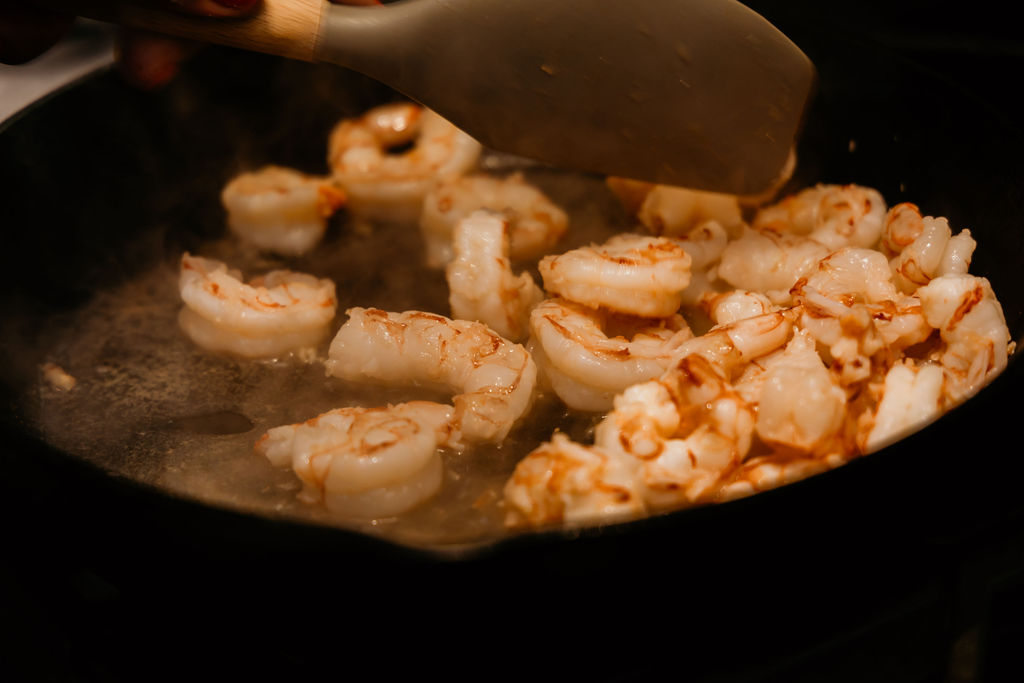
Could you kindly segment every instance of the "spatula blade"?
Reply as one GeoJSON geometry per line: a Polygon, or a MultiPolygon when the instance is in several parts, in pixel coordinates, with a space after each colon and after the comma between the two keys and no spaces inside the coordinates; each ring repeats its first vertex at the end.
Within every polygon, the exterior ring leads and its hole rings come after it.
{"type": "Polygon", "coordinates": [[[757,195],[776,185],[787,166],[814,86],[815,70],[807,55],[765,19],[735,0],[406,0],[374,8],[331,6],[321,28],[317,57],[358,70],[429,106],[490,147],[566,168],[733,194],[757,195]]]}

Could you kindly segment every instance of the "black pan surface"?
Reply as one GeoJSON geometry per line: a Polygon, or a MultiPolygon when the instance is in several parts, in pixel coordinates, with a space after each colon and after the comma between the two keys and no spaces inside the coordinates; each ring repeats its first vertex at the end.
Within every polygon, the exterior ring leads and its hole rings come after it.
{"type": "MultiPolygon", "coordinates": [[[[499,673],[569,672],[612,681],[672,672],[696,680],[819,680],[820,667],[840,672],[865,663],[842,655],[853,646],[885,652],[874,680],[925,680],[946,671],[952,647],[972,623],[961,585],[969,569],[1012,552],[1010,530],[1023,513],[1015,405],[1024,382],[1019,357],[990,387],[934,425],[894,446],[813,479],[733,503],[584,531],[539,533],[454,550],[396,545],[368,535],[205,504],[102,469],[41,439],[30,425],[35,369],[49,351],[39,344],[50,322],[70,316],[99,291],[154,268],[170,249],[201,244],[221,231],[215,189],[241,168],[268,161],[314,170],[321,162],[326,132],[342,111],[358,111],[390,96],[383,87],[347,72],[210,48],[169,89],[156,93],[133,92],[111,74],[100,74],[42,103],[0,131],[0,182],[5,196],[3,283],[4,512],[10,534],[10,579],[28,593],[13,601],[26,645],[9,657],[19,675],[57,680],[139,680],[223,671],[320,675],[368,664],[381,673],[441,672],[459,679],[499,673]]],[[[1024,206],[1021,133],[985,90],[999,75],[966,81],[939,58],[922,67],[865,36],[862,24],[831,20],[786,3],[752,3],[785,31],[816,61],[822,78],[801,145],[795,188],[814,182],[854,182],[879,188],[890,204],[907,200],[972,231],[980,244],[971,271],[990,277],[1017,343],[1024,338],[1024,206]]]]}

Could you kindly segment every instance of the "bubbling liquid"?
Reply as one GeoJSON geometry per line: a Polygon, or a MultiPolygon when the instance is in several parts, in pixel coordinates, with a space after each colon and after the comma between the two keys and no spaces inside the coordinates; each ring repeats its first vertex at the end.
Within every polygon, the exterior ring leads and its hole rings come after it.
{"type": "MultiPolygon", "coordinates": [[[[301,485],[290,469],[276,469],[252,450],[257,439],[272,427],[300,422],[340,406],[374,406],[417,399],[448,401],[449,397],[416,387],[379,387],[345,382],[325,375],[326,341],[315,359],[284,358],[273,361],[254,361],[206,352],[194,345],[178,327],[179,297],[177,228],[186,234],[188,226],[170,226],[167,252],[156,256],[154,267],[115,286],[97,292],[88,303],[53,323],[45,335],[46,358],[76,380],[70,390],[47,381],[41,371],[34,425],[50,445],[111,472],[174,495],[253,514],[351,528],[415,546],[440,546],[484,541],[505,535],[501,490],[519,460],[558,429],[578,440],[587,440],[599,416],[570,412],[556,397],[540,394],[533,408],[502,444],[474,447],[462,453],[442,452],[446,472],[440,493],[414,510],[394,519],[353,522],[297,500],[301,485]]],[[[188,247],[195,254],[223,260],[248,276],[282,266],[335,281],[339,312],[332,333],[342,324],[347,307],[362,306],[394,311],[421,310],[450,315],[444,271],[428,268],[419,226],[409,223],[364,222],[342,212],[332,222],[324,242],[309,254],[293,259],[270,258],[246,249],[229,236],[188,247]]],[[[566,249],[604,239],[629,227],[627,218],[600,178],[526,167],[526,177],[570,214],[570,231],[557,249],[566,249]]],[[[508,161],[495,154],[484,158],[483,167],[500,172],[508,161]]]]}

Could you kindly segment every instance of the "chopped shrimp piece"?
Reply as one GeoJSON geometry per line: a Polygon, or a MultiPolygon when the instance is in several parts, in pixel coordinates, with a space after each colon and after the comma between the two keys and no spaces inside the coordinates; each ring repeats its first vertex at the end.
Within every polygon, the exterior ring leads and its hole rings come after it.
{"type": "Polygon", "coordinates": [[[790,291],[800,278],[811,272],[821,260],[829,254],[830,250],[819,242],[796,234],[776,232],[771,230],[756,230],[747,228],[739,238],[730,242],[723,250],[717,272],[718,276],[734,288],[762,292],[775,304],[786,305],[792,302],[790,291]]]}
{"type": "Polygon", "coordinates": [[[894,365],[885,376],[881,399],[873,416],[870,427],[858,440],[862,452],[867,453],[876,451],[911,432],[919,429],[936,419],[945,409],[943,369],[938,364],[926,363],[918,366],[908,359],[894,365]]]}
{"type": "Polygon", "coordinates": [[[459,447],[463,440],[473,443],[502,441],[514,425],[531,408],[537,375],[536,365],[524,347],[504,339],[481,323],[450,319],[440,315],[418,311],[395,313],[375,309],[353,308],[346,311],[349,317],[331,343],[326,366],[328,374],[350,381],[374,381],[389,384],[423,384],[455,392],[452,446],[459,447]]]}
{"type": "Polygon", "coordinates": [[[609,451],[633,456],[641,461],[640,470],[645,502],[650,509],[666,509],[708,501],[721,477],[740,464],[751,446],[755,421],[754,411],[707,360],[695,354],[684,359],[658,379],[631,386],[615,399],[614,408],[595,429],[595,445],[609,451]]]}
{"type": "Polygon", "coordinates": [[[473,320],[483,323],[503,337],[512,341],[522,341],[529,333],[529,318],[531,309],[545,297],[529,273],[514,275],[508,257],[508,223],[501,215],[486,211],[476,211],[460,221],[455,229],[453,237],[455,257],[447,266],[446,275],[450,291],[449,300],[453,319],[473,320]]]}
{"type": "Polygon", "coordinates": [[[43,378],[49,386],[59,391],[69,391],[74,388],[77,384],[76,378],[68,373],[60,366],[52,362],[46,362],[41,365],[41,371],[43,378]]]}
{"type": "Polygon", "coordinates": [[[538,526],[563,523],[578,524],[639,517],[646,513],[637,476],[638,463],[635,459],[592,446],[586,446],[573,442],[564,433],[556,432],[549,441],[536,448],[519,462],[504,488],[504,499],[509,509],[505,524],[511,527],[538,526]]]}
{"type": "Polygon", "coordinates": [[[331,179],[310,176],[293,169],[270,165],[255,171],[243,173],[230,180],[221,191],[221,201],[227,213],[227,226],[236,236],[260,249],[288,256],[305,254],[321,240],[325,232],[328,218],[346,202],[345,194],[331,179]]]}
{"type": "Polygon", "coordinates": [[[924,231],[924,218],[918,206],[909,202],[902,202],[895,205],[888,210],[884,219],[880,245],[881,249],[890,257],[898,254],[915,241],[924,231]]]}
{"type": "Polygon", "coordinates": [[[514,262],[536,259],[550,252],[568,230],[568,214],[539,189],[526,181],[520,172],[503,178],[479,174],[452,177],[441,181],[426,195],[420,220],[420,226],[426,241],[428,266],[441,268],[453,258],[452,236],[457,224],[472,213],[482,209],[500,213],[509,224],[509,258],[514,262]]]}
{"type": "Polygon", "coordinates": [[[551,298],[534,307],[530,317],[532,337],[530,349],[556,394],[570,407],[580,410],[598,412],[610,409],[615,395],[630,385],[659,376],[669,365],[672,354],[681,342],[692,337],[692,333],[682,316],[676,315],[665,319],[655,320],[612,314],[558,298],[551,298]]]}
{"type": "Polygon", "coordinates": [[[703,223],[678,239],[683,248],[691,258],[691,279],[682,296],[682,305],[687,306],[699,306],[702,298],[715,292],[715,282],[718,278],[717,265],[729,241],[729,235],[719,222],[712,220],[703,223]]]}
{"type": "Polygon", "coordinates": [[[948,274],[964,274],[968,272],[976,243],[967,229],[953,235],[947,219],[943,217],[922,216],[917,206],[909,203],[902,203],[893,207],[886,216],[883,244],[888,252],[895,254],[890,263],[895,282],[901,291],[910,294],[936,277],[948,274]]]}
{"type": "Polygon", "coordinates": [[[931,334],[931,328],[925,319],[918,299],[899,293],[892,281],[891,272],[884,254],[874,250],[848,247],[840,249],[821,261],[813,273],[793,287],[794,298],[802,306],[801,327],[807,330],[828,350],[827,359],[833,371],[837,373],[843,386],[849,386],[868,379],[874,370],[874,357],[882,351],[899,354],[906,348],[926,340],[931,334]]]}
{"type": "Polygon", "coordinates": [[[651,234],[663,236],[684,236],[708,221],[714,221],[730,232],[737,230],[743,222],[739,198],[734,195],[717,193],[614,177],[608,177],[605,182],[629,212],[635,215],[640,222],[651,234]]]}
{"type": "Polygon", "coordinates": [[[764,294],[747,290],[732,290],[724,292],[705,294],[700,300],[700,306],[716,325],[726,325],[741,320],[774,312],[779,309],[764,294]]]}
{"type": "Polygon", "coordinates": [[[182,257],[179,284],[184,306],[179,317],[181,328],[199,345],[212,351],[223,351],[247,357],[273,357],[293,351],[314,348],[327,336],[336,311],[335,284],[330,280],[286,270],[275,270],[243,284],[240,272],[228,268],[225,263],[184,253],[182,257]]]}
{"type": "Polygon", "coordinates": [[[887,206],[881,194],[872,188],[849,184],[845,185],[819,184],[788,196],[775,204],[761,208],[756,214],[751,225],[756,231],[769,230],[779,233],[792,233],[805,236],[825,246],[831,251],[846,246],[871,248],[877,243],[882,233],[887,206]]]}
{"type": "Polygon", "coordinates": [[[794,452],[812,455],[823,455],[843,449],[837,441],[846,416],[847,395],[817,353],[810,336],[794,335],[785,352],[780,355],[777,361],[769,364],[759,379],[761,389],[757,397],[756,433],[763,442],[782,452],[794,452]]]}
{"type": "Polygon", "coordinates": [[[793,319],[799,312],[793,308],[740,319],[723,325],[717,325],[704,334],[682,342],[672,353],[672,364],[692,356],[699,356],[710,364],[724,377],[731,379],[747,364],[784,347],[790,338],[793,330],[793,319]]]}
{"type": "Polygon", "coordinates": [[[776,488],[799,481],[835,468],[847,462],[851,457],[836,453],[831,453],[823,457],[815,457],[797,454],[761,456],[750,458],[721,481],[713,496],[718,503],[740,498],[776,488]]]}
{"type": "Polygon", "coordinates": [[[441,488],[443,468],[438,450],[446,444],[450,436],[453,410],[450,406],[423,401],[412,402],[375,408],[347,407],[330,411],[303,423],[272,428],[257,441],[254,449],[278,467],[290,465],[305,487],[300,497],[307,503],[323,503],[329,510],[346,516],[375,518],[391,516],[405,512],[431,497],[441,488]]]}
{"type": "Polygon", "coordinates": [[[1002,308],[986,278],[963,274],[952,274],[938,277],[917,290],[927,322],[940,333],[944,345],[939,360],[946,372],[948,393],[954,404],[969,398],[1007,366],[1011,340],[1002,308]]]}
{"type": "Polygon", "coordinates": [[[574,249],[559,255],[545,256],[538,265],[547,292],[593,308],[601,308],[643,317],[662,318],[675,314],[681,305],[682,294],[689,283],[691,259],[679,241],[669,238],[625,234],[614,236],[603,244],[574,249]]]}
{"type": "Polygon", "coordinates": [[[845,247],[835,251],[820,261],[801,283],[796,286],[798,290],[812,289],[825,296],[837,301],[873,303],[890,300],[895,300],[898,296],[887,261],[883,254],[873,249],[845,247]]]}
{"type": "Polygon", "coordinates": [[[330,133],[328,144],[328,162],[334,178],[349,196],[349,209],[355,213],[370,216],[407,218],[418,215],[424,198],[437,181],[468,172],[476,163],[482,150],[480,143],[431,110],[412,103],[395,103],[376,107],[358,117],[341,120],[330,133]]]}

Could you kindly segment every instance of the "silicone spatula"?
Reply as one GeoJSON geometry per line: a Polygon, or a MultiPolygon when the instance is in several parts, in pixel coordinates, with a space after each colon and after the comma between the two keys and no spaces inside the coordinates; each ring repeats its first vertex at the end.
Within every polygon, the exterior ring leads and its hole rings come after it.
{"type": "Polygon", "coordinates": [[[807,55],[763,17],[735,0],[406,0],[369,7],[335,5],[319,0],[264,0],[260,10],[245,19],[213,21],[184,16],[126,3],[101,18],[162,33],[311,61],[331,62],[364,73],[432,109],[490,147],[564,168],[741,195],[759,195],[783,177],[814,86],[815,70],[807,55]]]}

